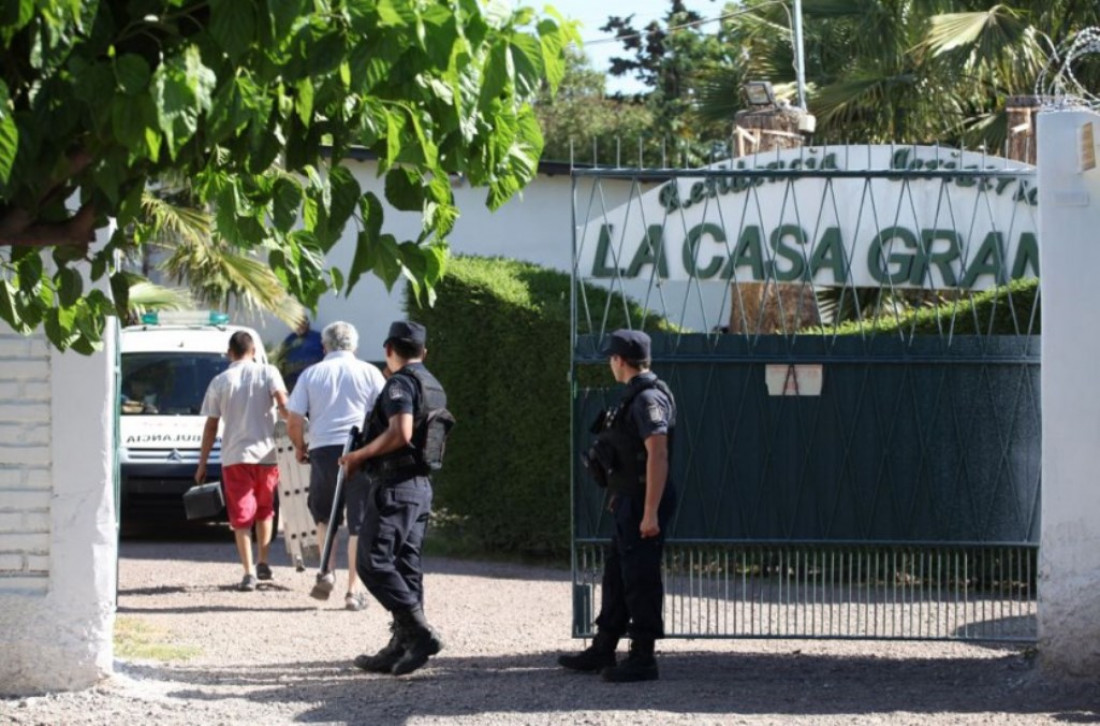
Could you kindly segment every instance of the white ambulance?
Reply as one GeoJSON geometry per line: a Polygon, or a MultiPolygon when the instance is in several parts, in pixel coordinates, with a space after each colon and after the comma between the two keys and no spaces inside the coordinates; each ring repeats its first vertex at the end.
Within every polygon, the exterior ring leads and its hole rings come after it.
{"type": "MultiPolygon", "coordinates": [[[[209,381],[228,366],[227,350],[230,336],[239,330],[250,333],[256,345],[256,361],[268,362],[262,340],[253,329],[228,324],[228,315],[214,312],[186,311],[153,313],[143,317],[142,324],[123,328],[120,341],[121,369],[119,410],[120,420],[120,494],[123,525],[154,521],[185,521],[182,494],[194,483],[205,420],[199,413],[209,381]]],[[[206,470],[208,481],[220,480],[220,430],[206,470]]]]}

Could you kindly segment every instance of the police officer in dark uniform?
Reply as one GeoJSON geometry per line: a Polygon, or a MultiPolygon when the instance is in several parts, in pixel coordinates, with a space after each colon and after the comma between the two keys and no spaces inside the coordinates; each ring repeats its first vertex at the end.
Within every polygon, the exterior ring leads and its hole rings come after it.
{"type": "Polygon", "coordinates": [[[665,383],[650,371],[651,341],[642,331],[618,330],[611,334],[604,350],[616,381],[627,384],[618,405],[605,414],[598,426],[597,439],[586,464],[608,488],[609,508],[614,518],[614,534],[605,560],[600,613],[596,621],[597,633],[590,647],[578,654],[559,656],[559,664],[571,670],[602,673],[603,680],[614,682],[657,680],[659,674],[654,654],[655,640],[664,637],[662,604],[664,595],[661,566],[665,529],[675,506],[675,491],[668,480],[671,447],[676,413],[675,399],[665,383]],[[619,641],[626,634],[631,638],[628,658],[617,664],[615,652],[619,641]]]}
{"type": "Polygon", "coordinates": [[[418,669],[443,648],[438,634],[430,627],[424,615],[421,552],[432,504],[431,467],[425,459],[425,443],[420,431],[424,410],[445,409],[446,396],[441,385],[424,367],[426,331],[422,325],[408,321],[393,322],[384,345],[389,377],[365,425],[367,443],[340,460],[351,472],[365,465],[374,482],[359,542],[356,571],[368,590],[391,614],[393,636],[388,644],[375,654],[357,656],[354,664],[364,670],[402,675],[418,669]]]}

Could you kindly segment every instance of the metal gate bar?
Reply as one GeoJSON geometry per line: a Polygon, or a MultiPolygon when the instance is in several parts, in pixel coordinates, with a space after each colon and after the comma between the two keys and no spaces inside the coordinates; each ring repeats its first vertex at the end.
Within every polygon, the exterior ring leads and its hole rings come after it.
{"type": "MultiPolygon", "coordinates": [[[[666,636],[672,638],[782,638],[981,641],[1028,644],[1036,639],[1035,601],[1037,546],[934,543],[865,543],[807,542],[796,544],[750,542],[728,543],[675,541],[667,545],[664,559],[666,636]]],[[[578,541],[575,553],[574,637],[592,637],[592,617],[598,609],[605,545],[601,540],[578,541]]]]}

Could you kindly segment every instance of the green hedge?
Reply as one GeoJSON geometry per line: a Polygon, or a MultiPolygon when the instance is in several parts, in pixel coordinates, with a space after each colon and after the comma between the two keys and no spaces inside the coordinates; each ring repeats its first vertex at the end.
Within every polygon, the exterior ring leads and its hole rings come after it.
{"type": "MultiPolygon", "coordinates": [[[[419,307],[407,291],[406,306],[410,318],[423,323],[428,330],[428,367],[446,386],[450,408],[458,422],[451,435],[444,469],[434,478],[436,503],[444,526],[458,529],[462,540],[478,550],[547,558],[568,552],[570,527],[569,461],[570,417],[570,275],[503,258],[457,257],[449,261],[446,276],[438,287],[434,308],[419,307]]],[[[609,329],[624,325],[622,303],[613,304],[609,329]]],[[[589,289],[590,303],[601,306],[608,293],[600,288],[589,289]]],[[[629,306],[632,321],[641,319],[641,309],[633,302],[629,306]]],[[[651,318],[646,328],[664,328],[663,321],[651,318]]]]}
{"type": "Polygon", "coordinates": [[[1007,285],[976,293],[965,299],[936,306],[917,309],[898,316],[888,315],[876,321],[849,321],[837,326],[816,327],[800,331],[807,334],[850,335],[900,331],[920,335],[933,335],[950,333],[954,335],[1019,334],[1041,335],[1039,296],[1039,279],[1025,279],[1011,282],[1007,285]]]}

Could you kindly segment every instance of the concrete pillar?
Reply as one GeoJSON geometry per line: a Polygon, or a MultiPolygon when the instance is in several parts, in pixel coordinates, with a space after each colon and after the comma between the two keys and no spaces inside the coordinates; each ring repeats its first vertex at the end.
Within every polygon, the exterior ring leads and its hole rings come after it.
{"type": "Polygon", "coordinates": [[[1100,461],[1096,455],[1100,444],[1100,340],[1094,316],[1100,308],[1100,204],[1100,169],[1096,165],[1097,141],[1100,137],[1100,115],[1086,110],[1044,110],[1038,114],[1038,213],[1042,286],[1042,507],[1039,596],[1039,647],[1042,664],[1050,671],[1096,677],[1100,672],[1100,461]]]}
{"type": "Polygon", "coordinates": [[[62,354],[46,344],[40,335],[24,341],[25,352],[10,331],[0,330],[9,352],[0,349],[0,374],[15,375],[28,360],[38,378],[22,381],[18,399],[7,403],[9,410],[21,407],[23,419],[41,423],[41,436],[25,426],[0,437],[0,482],[0,522],[11,520],[11,527],[0,532],[0,606],[0,696],[86,688],[111,673],[113,661],[112,635],[114,618],[117,562],[114,492],[115,333],[110,318],[103,351],[87,357],[71,351],[62,354]]]}

